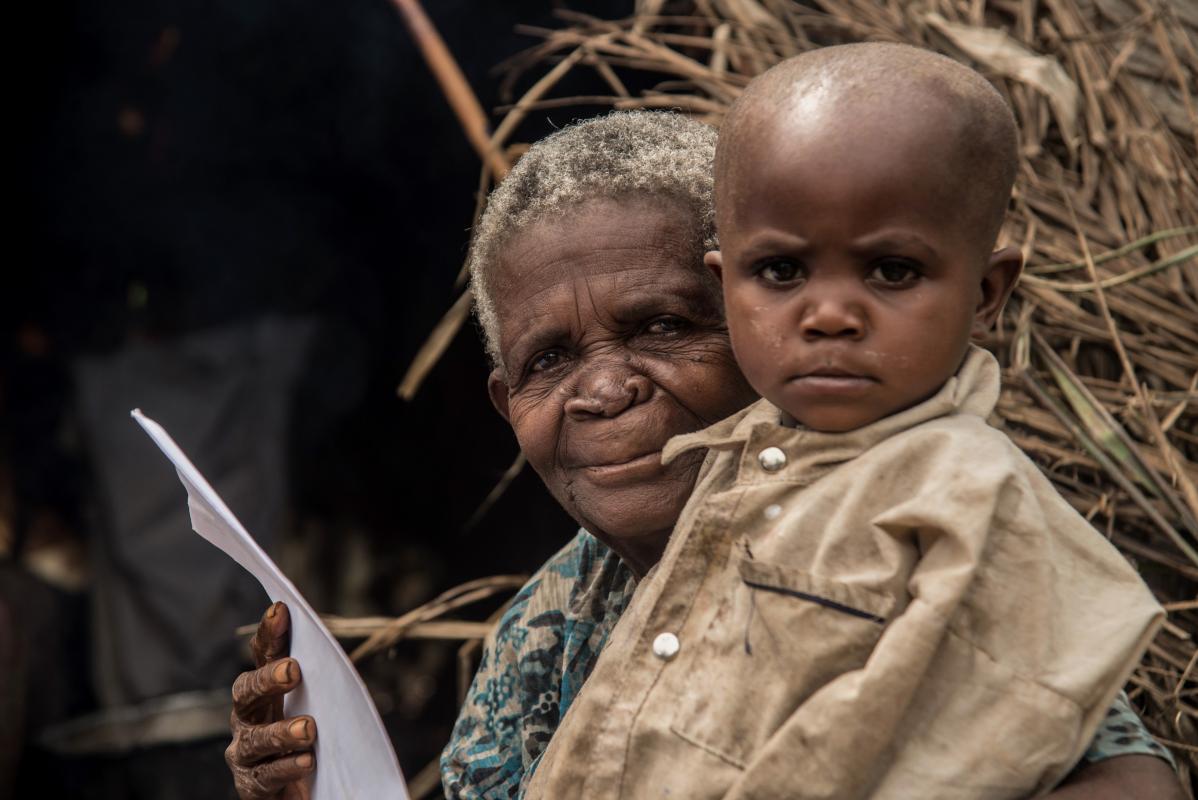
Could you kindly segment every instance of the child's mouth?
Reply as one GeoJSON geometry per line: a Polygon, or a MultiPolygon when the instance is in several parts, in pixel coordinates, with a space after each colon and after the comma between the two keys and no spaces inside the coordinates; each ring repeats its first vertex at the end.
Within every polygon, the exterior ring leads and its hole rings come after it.
{"type": "Polygon", "coordinates": [[[803,394],[813,397],[851,396],[866,392],[878,382],[872,377],[837,368],[825,367],[795,376],[788,383],[803,394]]]}

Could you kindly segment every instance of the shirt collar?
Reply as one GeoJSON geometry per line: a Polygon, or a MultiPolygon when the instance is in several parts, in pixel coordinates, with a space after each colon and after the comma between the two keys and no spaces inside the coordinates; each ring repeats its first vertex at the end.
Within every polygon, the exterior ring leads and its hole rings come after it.
{"type": "Polygon", "coordinates": [[[681,454],[696,449],[735,449],[751,442],[779,446],[802,443],[795,454],[805,466],[826,465],[847,461],[887,438],[927,421],[952,414],[969,414],[985,419],[997,404],[1000,387],[1000,368],[994,356],[982,348],[972,345],[961,368],[930,398],[919,404],[858,429],[841,433],[826,433],[782,426],[782,412],[767,400],[761,400],[732,416],[700,431],[671,438],[663,450],[663,462],[668,463],[681,454]]]}

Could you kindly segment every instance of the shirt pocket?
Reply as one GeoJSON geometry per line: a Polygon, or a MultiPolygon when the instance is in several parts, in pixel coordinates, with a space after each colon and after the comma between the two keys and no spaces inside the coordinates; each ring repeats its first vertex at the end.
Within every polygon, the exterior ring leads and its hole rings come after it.
{"type": "Polygon", "coordinates": [[[811,694],[843,673],[863,667],[878,640],[895,602],[889,595],[782,565],[741,557],[732,588],[687,660],[685,677],[679,686],[671,730],[685,740],[741,768],[755,752],[811,694]]]}

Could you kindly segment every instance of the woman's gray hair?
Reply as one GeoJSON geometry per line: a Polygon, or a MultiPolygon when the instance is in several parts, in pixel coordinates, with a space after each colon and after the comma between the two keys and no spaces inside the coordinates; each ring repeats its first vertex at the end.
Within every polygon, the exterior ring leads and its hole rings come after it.
{"type": "Polygon", "coordinates": [[[713,190],[713,167],[717,130],[681,114],[667,112],[619,111],[569,126],[534,144],[491,195],[473,235],[468,261],[476,312],[488,354],[494,366],[504,368],[499,346],[498,316],[493,297],[492,275],[505,245],[515,234],[536,223],[559,217],[586,201],[647,196],[680,202],[692,215],[696,233],[695,258],[715,242],[713,190]]]}

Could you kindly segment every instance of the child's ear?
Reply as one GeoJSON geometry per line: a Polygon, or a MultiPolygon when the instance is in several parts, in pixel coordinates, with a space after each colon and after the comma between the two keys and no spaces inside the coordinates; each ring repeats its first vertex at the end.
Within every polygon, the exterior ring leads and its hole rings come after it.
{"type": "Polygon", "coordinates": [[[714,250],[704,253],[704,263],[722,284],[722,254],[720,250],[714,250]]]}
{"type": "Polygon", "coordinates": [[[978,305],[975,310],[974,319],[971,333],[975,337],[984,337],[993,326],[1011,294],[1022,270],[1023,262],[1022,255],[1019,249],[1014,247],[1006,247],[992,253],[981,281],[981,292],[978,305]]]}
{"type": "Polygon", "coordinates": [[[497,368],[492,370],[488,378],[488,393],[494,407],[504,420],[510,422],[508,397],[509,391],[508,386],[504,379],[502,370],[497,368]]]}

